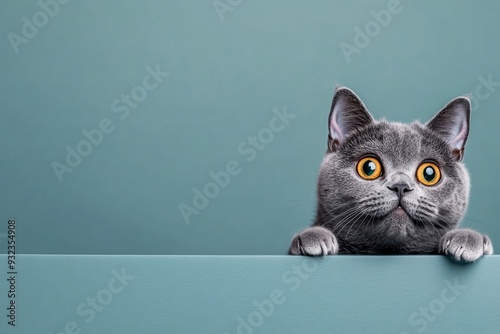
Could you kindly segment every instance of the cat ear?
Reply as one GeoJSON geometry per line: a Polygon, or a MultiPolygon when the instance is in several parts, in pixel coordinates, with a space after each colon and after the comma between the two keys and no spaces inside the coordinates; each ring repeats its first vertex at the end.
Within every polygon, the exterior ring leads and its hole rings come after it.
{"type": "Polygon", "coordinates": [[[469,98],[465,96],[461,96],[451,101],[426,124],[427,127],[437,133],[446,140],[452,151],[452,156],[458,161],[462,160],[465,146],[469,131],[471,102],[469,98]]]}
{"type": "Polygon", "coordinates": [[[328,149],[332,152],[337,150],[344,141],[347,136],[352,132],[365,126],[373,122],[373,119],[363,103],[353,91],[348,88],[341,86],[337,88],[333,98],[329,119],[329,132],[328,149]]]}

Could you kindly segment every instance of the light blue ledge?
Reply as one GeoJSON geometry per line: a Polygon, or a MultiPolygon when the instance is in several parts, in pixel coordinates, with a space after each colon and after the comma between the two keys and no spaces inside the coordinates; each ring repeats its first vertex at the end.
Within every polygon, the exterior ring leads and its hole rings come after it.
{"type": "Polygon", "coordinates": [[[7,325],[8,290],[5,255],[0,255],[0,264],[3,277],[0,289],[2,315],[0,333],[46,334],[75,333],[105,334],[120,333],[146,334],[151,333],[288,333],[498,333],[500,326],[500,256],[489,256],[473,264],[465,265],[455,264],[440,256],[339,256],[320,259],[286,256],[97,256],[21,255],[17,256],[16,297],[16,328],[7,325]]]}

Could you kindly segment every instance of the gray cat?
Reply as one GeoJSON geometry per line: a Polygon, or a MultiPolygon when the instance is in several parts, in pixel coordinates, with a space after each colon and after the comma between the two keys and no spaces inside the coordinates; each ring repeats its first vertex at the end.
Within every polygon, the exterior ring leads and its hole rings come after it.
{"type": "Polygon", "coordinates": [[[405,124],[374,120],[362,102],[352,90],[340,86],[335,92],[329,118],[328,148],[320,168],[317,193],[318,201],[316,218],[313,225],[293,237],[288,254],[317,256],[337,254],[445,254],[457,261],[472,262],[485,255],[494,253],[489,237],[469,229],[457,229],[458,224],[467,210],[470,183],[468,173],[461,161],[469,131],[470,101],[468,97],[459,97],[451,101],[425,125],[418,123],[405,124]]]}

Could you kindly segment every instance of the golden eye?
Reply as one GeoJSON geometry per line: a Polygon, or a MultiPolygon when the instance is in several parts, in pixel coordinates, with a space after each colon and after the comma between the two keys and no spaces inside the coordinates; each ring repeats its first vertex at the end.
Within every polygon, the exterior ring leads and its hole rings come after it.
{"type": "Polygon", "coordinates": [[[373,180],[379,177],[382,173],[382,167],[380,162],[377,158],[371,157],[366,157],[359,160],[356,167],[357,172],[359,176],[366,180],[373,180]]]}
{"type": "Polygon", "coordinates": [[[441,176],[441,172],[439,168],[435,163],[429,162],[425,162],[420,165],[417,170],[416,176],[418,180],[418,181],[427,186],[431,186],[434,185],[440,180],[441,176]]]}

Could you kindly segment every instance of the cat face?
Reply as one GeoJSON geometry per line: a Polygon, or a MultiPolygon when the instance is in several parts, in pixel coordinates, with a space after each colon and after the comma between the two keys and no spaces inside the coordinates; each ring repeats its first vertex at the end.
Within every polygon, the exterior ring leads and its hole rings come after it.
{"type": "Polygon", "coordinates": [[[461,162],[469,127],[470,101],[463,96],[450,102],[430,121],[424,125],[417,122],[410,124],[392,123],[384,121],[374,121],[362,102],[351,90],[342,87],[336,90],[329,119],[328,149],[320,168],[318,191],[319,203],[318,214],[322,224],[328,226],[339,239],[354,241],[361,239],[389,245],[407,244],[410,248],[412,241],[424,239],[436,240],[458,224],[466,210],[469,192],[469,175],[461,162]]]}

